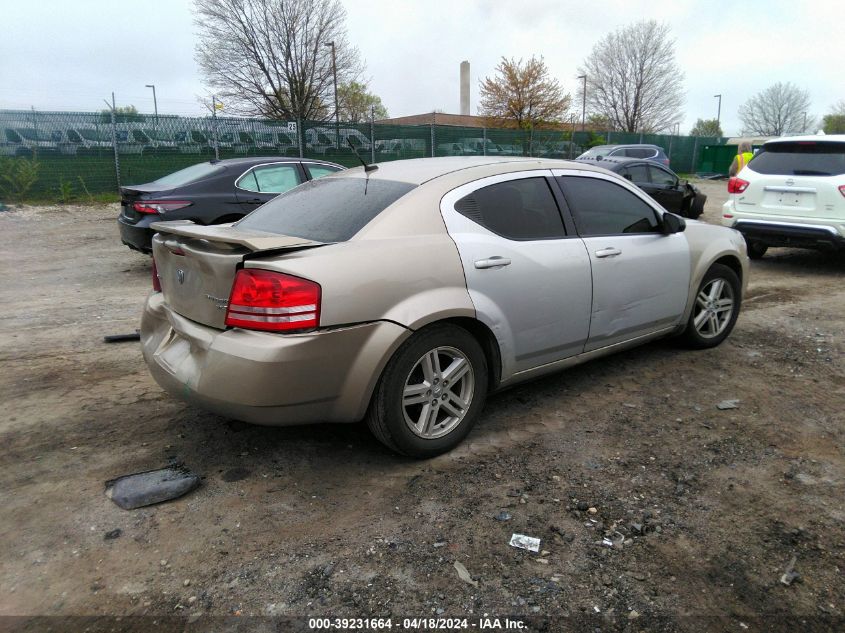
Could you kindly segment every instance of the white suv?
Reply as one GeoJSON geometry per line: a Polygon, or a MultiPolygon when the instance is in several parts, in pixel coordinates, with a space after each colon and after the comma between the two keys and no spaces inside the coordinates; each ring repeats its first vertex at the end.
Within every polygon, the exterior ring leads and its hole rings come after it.
{"type": "Polygon", "coordinates": [[[723,206],[722,223],[743,233],[747,243],[749,256],[754,259],[762,257],[769,246],[789,246],[820,249],[845,249],[845,135],[784,137],[766,142],[754,157],[728,184],[729,199],[723,206]]]}

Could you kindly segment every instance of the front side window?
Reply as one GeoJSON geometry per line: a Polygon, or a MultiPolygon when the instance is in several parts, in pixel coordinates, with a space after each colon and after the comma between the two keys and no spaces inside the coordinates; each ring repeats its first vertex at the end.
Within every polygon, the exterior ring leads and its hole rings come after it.
{"type": "Polygon", "coordinates": [[[289,190],[300,184],[299,176],[295,165],[291,164],[271,165],[256,167],[242,176],[235,185],[248,191],[267,193],[281,193],[289,190]]]}
{"type": "Polygon", "coordinates": [[[676,179],[674,175],[658,167],[650,166],[649,170],[651,174],[651,180],[653,184],[661,185],[670,187],[674,187],[676,184],[676,179]]]}
{"type": "Polygon", "coordinates": [[[623,187],[610,181],[597,178],[570,176],[557,177],[563,188],[567,202],[575,215],[579,232],[583,236],[592,236],[660,232],[660,226],[657,214],[652,208],[637,196],[623,187]]]}
{"type": "Polygon", "coordinates": [[[541,176],[498,183],[481,188],[466,196],[455,203],[455,210],[491,231],[505,238],[515,240],[534,240],[560,238],[566,235],[561,215],[547,181],[541,176]]]}
{"type": "Polygon", "coordinates": [[[627,175],[632,182],[639,183],[649,183],[648,171],[646,165],[634,165],[626,168],[627,175]]]}

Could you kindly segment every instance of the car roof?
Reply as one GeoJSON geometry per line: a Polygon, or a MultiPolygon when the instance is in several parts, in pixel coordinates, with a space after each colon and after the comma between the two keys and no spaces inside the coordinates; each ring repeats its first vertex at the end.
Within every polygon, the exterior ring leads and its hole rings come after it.
{"type": "Polygon", "coordinates": [[[659,146],[652,144],[612,144],[608,145],[603,145],[595,146],[588,149],[605,149],[628,148],[651,148],[656,149],[663,150],[663,148],[659,146]]]}
{"type": "MultiPolygon", "coordinates": [[[[514,171],[537,169],[565,169],[601,171],[591,165],[585,165],[582,161],[532,158],[528,157],[463,157],[454,156],[450,157],[419,158],[378,163],[378,169],[367,173],[370,178],[406,182],[411,184],[420,185],[434,179],[465,170],[468,180],[514,171]]],[[[366,177],[363,167],[343,171],[343,177],[366,177]]],[[[330,177],[341,177],[339,173],[330,177]]]]}
{"type": "Polygon", "coordinates": [[[223,166],[246,166],[277,162],[281,163],[288,162],[306,162],[333,165],[337,164],[326,161],[306,158],[279,156],[271,156],[255,157],[231,158],[217,160],[213,159],[207,162],[213,164],[223,166]]]}
{"type": "Polygon", "coordinates": [[[803,135],[784,137],[780,137],[775,139],[771,139],[762,144],[765,145],[786,142],[798,142],[802,141],[825,142],[830,142],[845,143],[845,134],[835,134],[825,135],[821,134],[819,135],[803,135]]]}

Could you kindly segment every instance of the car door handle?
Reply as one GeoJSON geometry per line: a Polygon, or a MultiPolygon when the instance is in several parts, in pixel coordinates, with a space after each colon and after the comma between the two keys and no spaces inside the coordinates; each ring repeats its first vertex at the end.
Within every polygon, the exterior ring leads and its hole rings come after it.
{"type": "Polygon", "coordinates": [[[475,269],[483,269],[503,267],[511,264],[511,260],[500,256],[494,256],[487,259],[478,260],[474,262],[475,269]]]}
{"type": "Polygon", "coordinates": [[[612,257],[620,255],[622,251],[616,248],[608,247],[594,252],[597,258],[603,258],[612,257]]]}

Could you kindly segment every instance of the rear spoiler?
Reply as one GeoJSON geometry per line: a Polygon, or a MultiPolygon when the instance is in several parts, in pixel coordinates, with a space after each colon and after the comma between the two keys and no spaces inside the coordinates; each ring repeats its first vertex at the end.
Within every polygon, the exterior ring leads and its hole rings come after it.
{"type": "Polygon", "coordinates": [[[214,242],[218,242],[243,246],[253,251],[260,251],[318,246],[326,244],[307,239],[260,231],[237,229],[229,225],[199,225],[189,220],[153,222],[150,227],[159,233],[173,235],[214,242]]]}

